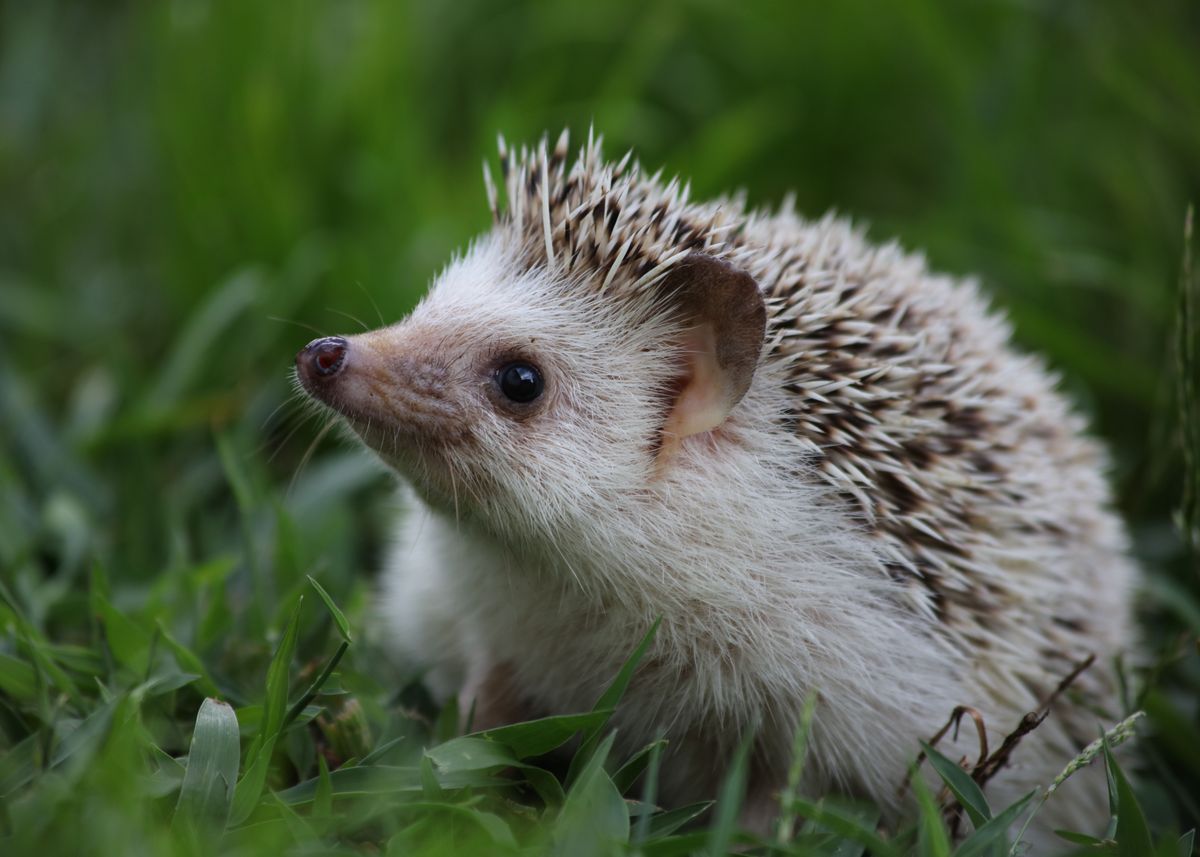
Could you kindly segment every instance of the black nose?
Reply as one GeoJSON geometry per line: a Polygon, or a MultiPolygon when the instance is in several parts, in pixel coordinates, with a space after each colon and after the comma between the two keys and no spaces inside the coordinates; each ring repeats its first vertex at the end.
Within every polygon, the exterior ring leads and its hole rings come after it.
{"type": "Polygon", "coordinates": [[[344,363],[349,344],[345,338],[337,336],[319,338],[311,342],[297,354],[297,363],[301,369],[320,376],[331,376],[340,371],[344,363]]]}

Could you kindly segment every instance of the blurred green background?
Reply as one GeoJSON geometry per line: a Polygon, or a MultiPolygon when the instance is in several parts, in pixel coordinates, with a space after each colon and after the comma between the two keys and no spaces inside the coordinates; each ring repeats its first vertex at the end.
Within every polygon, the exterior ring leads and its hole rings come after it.
{"type": "MultiPolygon", "coordinates": [[[[633,146],[645,165],[690,177],[697,197],[744,187],[752,204],[772,205],[791,190],[812,217],[832,208],[870,225],[871,235],[925,250],[935,268],[977,277],[1014,320],[1021,343],[1046,355],[1114,453],[1114,479],[1148,571],[1150,650],[1157,653],[1200,624],[1195,573],[1171,520],[1186,477],[1172,393],[1178,367],[1172,351],[1187,204],[1200,198],[1200,4],[1188,0],[730,3],[386,2],[0,2],[0,577],[46,637],[86,644],[96,627],[87,581],[102,568],[113,604],[148,621],[162,620],[206,658],[226,695],[255,692],[268,654],[287,599],[311,572],[361,617],[391,514],[388,480],[356,449],[304,419],[287,383],[293,353],[312,337],[400,318],[452,252],[489,224],[479,162],[494,157],[496,132],[521,142],[570,126],[578,143],[593,122],[614,156],[633,146]]],[[[1200,771],[1195,745],[1197,668],[1195,654],[1169,660],[1156,729],[1167,790],[1200,771]]]]}

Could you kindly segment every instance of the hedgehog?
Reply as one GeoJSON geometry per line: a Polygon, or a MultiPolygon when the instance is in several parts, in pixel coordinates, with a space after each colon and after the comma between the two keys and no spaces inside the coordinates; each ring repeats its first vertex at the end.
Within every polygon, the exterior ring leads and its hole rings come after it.
{"type": "MultiPolygon", "coordinates": [[[[387,560],[378,608],[404,661],[423,666],[430,691],[474,711],[475,729],[591,708],[653,622],[660,623],[613,719],[618,747],[630,752],[666,737],[659,794],[668,805],[713,797],[743,740],[749,745],[744,822],[768,830],[787,777],[802,711],[814,701],[801,789],[867,797],[895,822],[911,799],[903,786],[918,751],[958,705],[975,709],[994,748],[1028,713],[1054,698],[1053,709],[986,787],[998,807],[1053,778],[1117,708],[1115,658],[1131,644],[1130,594],[1136,573],[1105,480],[1106,458],[1042,361],[1013,348],[1011,328],[973,282],[932,272],[921,255],[869,242],[862,230],[832,215],[806,221],[788,200],[776,211],[750,210],[740,196],[694,202],[687,184],[645,171],[632,155],[608,162],[594,133],[571,160],[565,131],[554,146],[498,147],[504,200],[483,164],[493,226],[447,266],[409,317],[380,330],[313,341],[296,356],[297,380],[402,478],[409,506],[387,560]],[[1088,655],[1096,659],[1064,695],[1053,690],[1088,655]]],[[[1048,825],[1090,829],[1105,813],[1102,778],[1058,791],[1041,815],[1048,825]]],[[[946,755],[968,753],[943,741],[946,755]]]]}

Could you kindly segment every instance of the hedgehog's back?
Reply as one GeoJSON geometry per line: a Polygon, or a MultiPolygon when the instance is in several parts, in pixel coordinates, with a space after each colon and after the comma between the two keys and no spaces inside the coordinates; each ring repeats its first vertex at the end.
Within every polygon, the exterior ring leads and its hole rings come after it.
{"type": "MultiPolygon", "coordinates": [[[[1056,379],[1041,361],[1013,349],[1009,324],[987,307],[975,284],[930,273],[921,257],[904,253],[894,245],[874,247],[845,222],[830,218],[808,224],[787,213],[749,220],[738,255],[759,260],[752,272],[775,303],[774,322],[779,338],[767,359],[786,362],[792,427],[818,462],[822,477],[844,495],[891,557],[887,571],[905,585],[912,606],[976,658],[981,683],[1017,708],[1032,710],[1081,660],[1094,653],[1101,662],[1079,681],[1100,697],[1113,695],[1105,660],[1130,645],[1129,595],[1134,575],[1123,526],[1111,509],[1104,452],[1056,388],[1056,379]]],[[[1072,740],[1087,743],[1095,735],[1091,719],[1071,727],[1072,740]]]]}

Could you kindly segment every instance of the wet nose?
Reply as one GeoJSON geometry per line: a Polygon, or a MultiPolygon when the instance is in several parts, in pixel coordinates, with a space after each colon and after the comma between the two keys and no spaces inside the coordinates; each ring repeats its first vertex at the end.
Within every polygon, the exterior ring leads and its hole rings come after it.
{"type": "Polygon", "coordinates": [[[344,364],[349,344],[345,338],[337,336],[319,338],[311,342],[297,354],[296,362],[301,369],[314,375],[325,377],[334,375],[340,371],[344,364]]]}

